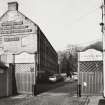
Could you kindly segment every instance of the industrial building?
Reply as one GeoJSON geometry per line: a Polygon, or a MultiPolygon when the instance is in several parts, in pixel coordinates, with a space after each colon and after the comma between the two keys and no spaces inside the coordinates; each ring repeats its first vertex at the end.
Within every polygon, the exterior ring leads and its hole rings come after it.
{"type": "MultiPolygon", "coordinates": [[[[9,87],[6,85],[7,90],[6,88],[8,94],[1,95],[3,96],[7,96],[9,95],[9,90],[12,90],[12,92],[10,92],[10,94],[15,93],[16,91],[19,93],[28,93],[32,94],[34,90],[35,85],[38,80],[42,80],[48,76],[52,74],[57,73],[58,71],[57,66],[58,68],[58,56],[56,52],[44,34],[41,30],[38,25],[31,20],[20,12],[18,10],[18,3],[16,2],[9,2],[8,5],[8,9],[0,18],[0,60],[6,67],[6,71],[10,71],[8,77],[6,77],[7,79],[7,83],[8,81],[12,84],[9,87]]],[[[0,88],[0,93],[5,90],[1,89],[0,88]]],[[[4,74],[2,73],[4,72],[0,72],[0,76],[4,74]]],[[[0,82],[0,86],[2,86],[3,82],[0,82]]]]}

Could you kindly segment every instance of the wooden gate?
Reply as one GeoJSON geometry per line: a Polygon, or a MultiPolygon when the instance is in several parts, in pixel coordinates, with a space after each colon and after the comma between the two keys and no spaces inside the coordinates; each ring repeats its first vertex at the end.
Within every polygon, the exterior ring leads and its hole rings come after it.
{"type": "Polygon", "coordinates": [[[7,71],[2,70],[1,67],[0,69],[0,97],[7,96],[7,71]],[[1,73],[1,69],[2,71],[1,73]]]}
{"type": "Polygon", "coordinates": [[[94,49],[89,49],[83,52],[79,52],[78,57],[78,65],[79,79],[78,84],[82,85],[81,86],[81,94],[84,95],[99,95],[101,94],[102,96],[103,92],[103,67],[102,54],[101,52],[94,49]]]}
{"type": "Polygon", "coordinates": [[[82,90],[81,91],[82,95],[102,95],[103,91],[103,74],[102,69],[103,65],[102,67],[102,62],[98,62],[100,61],[96,62],[80,62],[80,66],[79,79],[79,84],[81,84],[81,88],[82,90]],[[95,67],[98,63],[98,67],[97,68],[95,67]],[[89,66],[86,66],[87,65],[89,66]]]}
{"type": "Polygon", "coordinates": [[[32,94],[32,86],[34,83],[35,78],[34,67],[34,63],[28,63],[30,64],[26,63],[17,64],[19,63],[15,64],[15,72],[16,80],[17,92],[20,93],[27,93],[32,94]]]}

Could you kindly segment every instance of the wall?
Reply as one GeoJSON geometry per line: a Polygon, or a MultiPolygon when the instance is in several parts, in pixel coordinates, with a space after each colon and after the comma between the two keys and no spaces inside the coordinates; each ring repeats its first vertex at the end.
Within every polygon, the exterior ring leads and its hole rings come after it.
{"type": "Polygon", "coordinates": [[[40,63],[39,61],[40,65],[40,70],[47,71],[51,73],[52,72],[53,73],[57,73],[58,60],[58,56],[56,52],[52,46],[43,33],[39,28],[38,35],[38,51],[40,54],[40,63]]]}

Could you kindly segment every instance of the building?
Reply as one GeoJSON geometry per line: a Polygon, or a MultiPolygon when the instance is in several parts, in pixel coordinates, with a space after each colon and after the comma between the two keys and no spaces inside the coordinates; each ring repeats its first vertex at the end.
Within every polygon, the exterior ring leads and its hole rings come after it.
{"type": "Polygon", "coordinates": [[[27,17],[20,12],[18,10],[18,3],[16,2],[9,2],[8,5],[8,9],[0,18],[0,61],[4,63],[6,66],[12,70],[14,77],[14,83],[12,79],[13,89],[15,91],[17,90],[18,93],[28,93],[32,94],[33,90],[35,92],[34,88],[36,84],[37,80],[44,80],[47,76],[52,74],[57,73],[58,69],[57,70],[58,64],[58,56],[56,52],[37,24],[35,23],[27,17]],[[16,82],[16,87],[15,85],[16,82]]]}

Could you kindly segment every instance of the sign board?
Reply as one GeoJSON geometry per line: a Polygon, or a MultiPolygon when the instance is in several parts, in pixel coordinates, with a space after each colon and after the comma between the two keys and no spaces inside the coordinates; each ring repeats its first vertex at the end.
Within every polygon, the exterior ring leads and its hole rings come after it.
{"type": "MultiPolygon", "coordinates": [[[[2,36],[1,39],[1,44],[3,48],[4,52],[6,52],[16,54],[17,52],[20,53],[24,51],[32,52],[36,52],[37,50],[37,33],[36,35],[37,30],[36,26],[27,18],[25,18],[22,14],[15,12],[14,11],[11,15],[11,16],[15,14],[16,16],[15,16],[11,19],[13,20],[8,20],[8,18],[7,18],[4,20],[0,22],[0,36],[2,36]],[[17,19],[15,19],[16,17],[17,15],[18,16],[17,19]]],[[[8,17],[10,17],[10,13],[8,13],[8,17]]]]}
{"type": "Polygon", "coordinates": [[[35,34],[28,34],[30,35],[17,36],[19,35],[15,36],[6,36],[2,37],[5,39],[3,41],[4,51],[8,52],[16,54],[15,53],[15,52],[28,51],[28,52],[32,51],[36,51],[37,49],[37,35],[35,34]]]}
{"type": "Polygon", "coordinates": [[[83,52],[79,52],[79,61],[102,61],[102,52],[98,51],[94,49],[89,49],[83,52]]]}
{"type": "Polygon", "coordinates": [[[16,33],[14,34],[19,33],[32,33],[33,31],[31,27],[25,24],[23,24],[23,21],[16,21],[18,22],[12,21],[9,21],[1,23],[0,30],[0,34],[4,34],[2,35],[7,34],[7,35],[11,34],[16,33]]]}
{"type": "Polygon", "coordinates": [[[15,55],[15,63],[34,63],[35,58],[34,55],[35,54],[29,54],[25,52],[22,53],[18,55],[15,55]]]}

